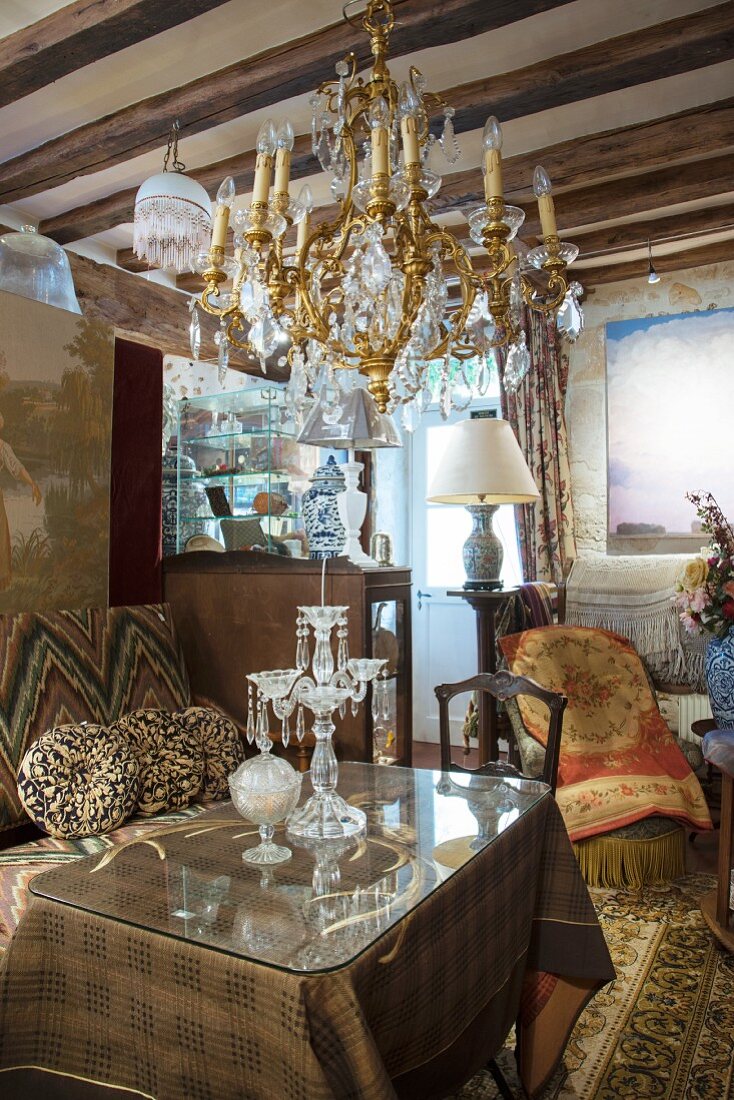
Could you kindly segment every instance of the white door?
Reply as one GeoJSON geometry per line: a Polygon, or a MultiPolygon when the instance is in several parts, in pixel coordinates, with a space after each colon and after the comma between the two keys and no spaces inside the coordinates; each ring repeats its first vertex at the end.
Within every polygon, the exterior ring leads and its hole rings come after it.
{"type": "MultiPolygon", "coordinates": [[[[447,444],[449,426],[483,409],[497,408],[497,399],[473,402],[471,410],[454,414],[445,422],[437,409],[426,412],[413,436],[412,521],[413,611],[413,738],[418,741],[439,742],[438,706],[434,691],[435,685],[464,679],[478,672],[475,613],[462,598],[446,596],[447,590],[462,588],[465,578],[462,556],[463,543],[471,531],[471,518],[463,506],[427,503],[428,488],[447,444]]],[[[521,573],[513,506],[502,506],[495,516],[494,523],[505,549],[502,578],[506,587],[520,583],[521,573]]],[[[458,699],[451,715],[452,743],[461,744],[463,707],[458,699]]]]}

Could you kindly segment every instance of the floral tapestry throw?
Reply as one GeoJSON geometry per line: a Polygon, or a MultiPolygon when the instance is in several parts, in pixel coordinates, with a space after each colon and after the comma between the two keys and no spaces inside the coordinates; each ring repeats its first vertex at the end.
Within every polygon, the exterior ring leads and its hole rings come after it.
{"type": "MultiPolygon", "coordinates": [[[[658,813],[696,829],[711,830],[711,820],[701,787],[660,713],[638,654],[623,637],[600,629],[578,627],[552,626],[503,637],[499,640],[512,674],[529,676],[544,687],[567,695],[569,702],[564,716],[559,765],[557,799],[572,842],[605,833],[658,813]]],[[[529,733],[544,746],[547,742],[548,712],[540,701],[523,695],[518,699],[522,720],[529,733]]]]}

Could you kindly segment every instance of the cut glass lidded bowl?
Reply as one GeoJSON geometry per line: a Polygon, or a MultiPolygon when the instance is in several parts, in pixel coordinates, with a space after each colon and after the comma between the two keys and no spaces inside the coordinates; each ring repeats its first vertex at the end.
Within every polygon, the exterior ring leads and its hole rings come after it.
{"type": "Polygon", "coordinates": [[[287,761],[265,751],[256,756],[245,760],[229,778],[229,785],[232,801],[236,809],[242,816],[258,825],[261,841],[259,845],[242,853],[244,861],[256,864],[270,864],[283,862],[291,858],[291,849],[273,843],[274,825],[285,818],[294,810],[300,795],[302,777],[287,761]]]}

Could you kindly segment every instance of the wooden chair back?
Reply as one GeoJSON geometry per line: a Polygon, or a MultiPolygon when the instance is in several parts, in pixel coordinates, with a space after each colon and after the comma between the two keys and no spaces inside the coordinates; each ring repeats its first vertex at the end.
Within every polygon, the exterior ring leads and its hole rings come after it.
{"type": "Polygon", "coordinates": [[[441,756],[441,767],[443,771],[478,772],[491,775],[540,779],[549,785],[554,795],[556,790],[563,716],[568,701],[565,695],[545,689],[528,677],[513,675],[505,670],[493,674],[481,673],[463,681],[439,685],[434,688],[439,706],[439,721],[441,756]],[[540,700],[547,706],[550,715],[548,736],[543,770],[540,776],[524,776],[514,765],[499,761],[485,761],[476,769],[469,769],[453,763],[451,756],[449,710],[450,701],[454,696],[473,691],[482,691],[501,701],[515,698],[519,695],[532,696],[540,700]]]}

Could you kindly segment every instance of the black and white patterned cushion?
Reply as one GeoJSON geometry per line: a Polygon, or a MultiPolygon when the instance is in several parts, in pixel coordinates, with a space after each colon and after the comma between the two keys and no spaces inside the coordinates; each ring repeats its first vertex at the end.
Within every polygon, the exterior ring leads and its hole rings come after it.
{"type": "Polygon", "coordinates": [[[99,725],[83,723],[59,726],[41,736],[27,750],[18,772],[18,793],[26,811],[36,825],[53,837],[81,837],[97,835],[115,829],[134,812],[137,803],[139,783],[138,763],[127,741],[117,733],[99,725]]]}
{"type": "Polygon", "coordinates": [[[124,716],[109,727],[122,738],[126,738],[137,761],[139,769],[139,791],[137,809],[139,813],[150,815],[187,806],[200,792],[204,770],[203,758],[200,738],[169,712],[155,709],[141,709],[124,716]]]}
{"type": "Polygon", "coordinates": [[[228,776],[234,772],[245,757],[244,747],[237,728],[232,720],[215,709],[202,707],[190,707],[174,715],[185,727],[200,736],[204,762],[204,773],[200,796],[205,801],[223,799],[229,797],[228,776]]]}

